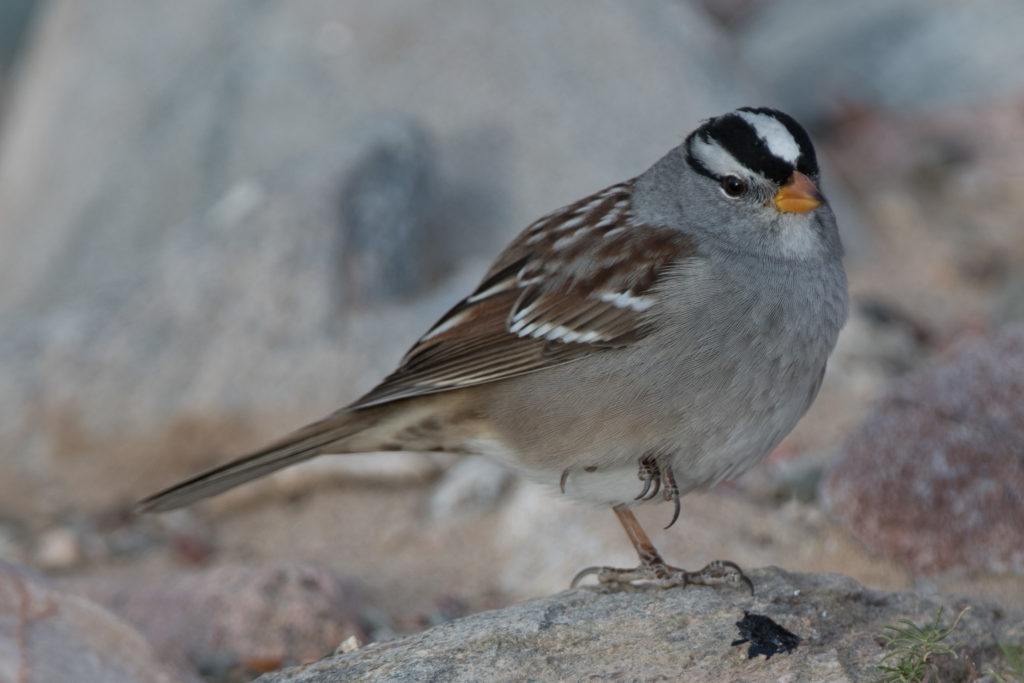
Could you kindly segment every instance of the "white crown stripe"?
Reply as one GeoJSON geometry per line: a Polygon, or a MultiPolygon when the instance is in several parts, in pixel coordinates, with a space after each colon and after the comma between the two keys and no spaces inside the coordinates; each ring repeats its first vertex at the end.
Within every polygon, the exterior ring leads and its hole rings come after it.
{"type": "Polygon", "coordinates": [[[795,165],[801,154],[800,147],[785,125],[770,115],[743,111],[738,111],[739,116],[752,126],[774,156],[795,165]]]}

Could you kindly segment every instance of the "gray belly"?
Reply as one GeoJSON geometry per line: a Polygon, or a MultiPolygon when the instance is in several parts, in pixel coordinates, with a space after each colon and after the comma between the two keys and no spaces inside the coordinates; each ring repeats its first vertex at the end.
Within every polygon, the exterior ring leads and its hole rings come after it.
{"type": "Polygon", "coordinates": [[[772,289],[742,289],[720,296],[707,296],[683,308],[650,336],[629,348],[599,351],[581,362],[573,362],[494,386],[484,410],[510,449],[499,458],[536,481],[557,485],[564,470],[569,469],[566,493],[578,498],[609,504],[631,501],[639,492],[638,461],[651,453],[669,457],[681,492],[707,487],[748,468],[778,444],[804,414],[817,393],[826,362],[845,315],[845,289],[841,301],[829,301],[811,292],[799,297],[784,287],[772,289]]]}

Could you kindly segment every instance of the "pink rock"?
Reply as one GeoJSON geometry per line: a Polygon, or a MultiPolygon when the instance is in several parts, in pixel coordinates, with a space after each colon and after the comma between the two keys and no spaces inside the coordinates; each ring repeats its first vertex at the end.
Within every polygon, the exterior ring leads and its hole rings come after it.
{"type": "Polygon", "coordinates": [[[1013,326],[988,339],[965,345],[914,373],[895,380],[871,410],[863,425],[849,437],[842,455],[827,475],[824,491],[827,504],[871,550],[897,559],[913,570],[933,574],[955,570],[1024,573],[1024,326],[1013,326]]]}

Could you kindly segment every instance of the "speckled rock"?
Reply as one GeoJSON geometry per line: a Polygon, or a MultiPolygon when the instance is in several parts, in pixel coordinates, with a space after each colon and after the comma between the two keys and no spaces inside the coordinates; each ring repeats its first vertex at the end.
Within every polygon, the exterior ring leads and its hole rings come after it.
{"type": "Polygon", "coordinates": [[[876,667],[885,653],[876,635],[902,617],[921,623],[934,619],[939,606],[945,607],[942,624],[949,625],[964,606],[972,605],[948,641],[962,654],[959,660],[938,661],[944,680],[959,680],[972,664],[978,672],[993,665],[998,656],[997,642],[1022,638],[1022,615],[1006,612],[992,604],[867,590],[849,578],[836,575],[791,574],[773,567],[750,572],[758,591],[755,599],[738,590],[695,587],[665,591],[650,586],[609,593],[600,588],[581,588],[452,621],[411,637],[369,646],[306,666],[272,673],[258,679],[264,683],[323,683],[354,680],[420,681],[581,680],[683,680],[697,682],[780,680],[827,682],[873,680],[880,674],[876,667]],[[801,638],[796,650],[751,658],[750,644],[733,642],[742,639],[737,625],[746,612],[766,617],[801,638]]]}
{"type": "Polygon", "coordinates": [[[998,335],[963,346],[911,374],[895,380],[872,408],[863,425],[851,435],[840,457],[827,475],[824,487],[826,503],[859,539],[875,551],[896,558],[918,572],[937,573],[956,570],[1024,573],[1024,326],[1011,326],[998,335]]]}

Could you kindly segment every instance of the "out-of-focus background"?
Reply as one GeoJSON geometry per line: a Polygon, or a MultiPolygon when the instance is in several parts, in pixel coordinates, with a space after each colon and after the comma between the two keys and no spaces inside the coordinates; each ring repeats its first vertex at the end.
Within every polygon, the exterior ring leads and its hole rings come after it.
{"type": "Polygon", "coordinates": [[[610,511],[573,504],[478,460],[388,454],[318,460],[184,511],[138,519],[129,513],[134,500],[342,406],[381,380],[424,329],[471,287],[503,244],[541,214],[643,170],[705,118],[741,105],[779,106],[807,125],[825,163],[825,188],[842,222],[854,307],[816,404],[792,435],[758,468],[708,494],[686,497],[680,523],[661,532],[669,510],[653,505],[640,512],[667,559],[694,569],[715,558],[808,572],[840,572],[876,588],[968,594],[1024,608],[1024,40],[1024,6],[1017,0],[870,0],[854,3],[742,0],[292,1],[1,0],[0,5],[0,571],[0,616],[40,609],[3,597],[14,584],[64,603],[72,628],[32,635],[73,662],[83,651],[105,651],[129,676],[242,680],[260,670],[321,657],[353,634],[363,642],[410,633],[453,617],[564,589],[577,569],[594,564],[633,564],[633,552],[610,511]],[[121,618],[89,612],[97,602],[121,618]]]}

